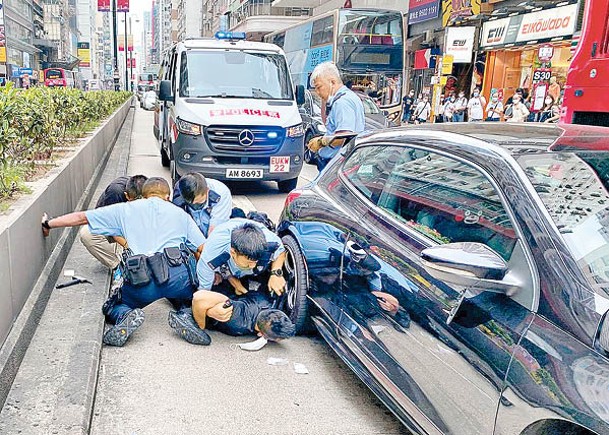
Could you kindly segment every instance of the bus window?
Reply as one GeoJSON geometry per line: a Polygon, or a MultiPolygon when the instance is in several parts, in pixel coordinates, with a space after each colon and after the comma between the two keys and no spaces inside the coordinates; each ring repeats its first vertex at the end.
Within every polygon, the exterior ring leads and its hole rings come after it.
{"type": "Polygon", "coordinates": [[[379,16],[378,13],[363,11],[358,11],[342,10],[340,16],[338,36],[339,43],[355,43],[379,45],[402,45],[402,19],[401,14],[387,14],[379,16]]]}
{"type": "Polygon", "coordinates": [[[333,42],[334,22],[334,16],[329,16],[324,18],[319,19],[313,22],[312,28],[311,39],[311,47],[325,44],[329,44],[333,42]]]}
{"type": "Polygon", "coordinates": [[[285,39],[285,32],[282,32],[275,35],[268,41],[266,42],[269,42],[278,46],[282,48],[284,47],[285,39]]]}

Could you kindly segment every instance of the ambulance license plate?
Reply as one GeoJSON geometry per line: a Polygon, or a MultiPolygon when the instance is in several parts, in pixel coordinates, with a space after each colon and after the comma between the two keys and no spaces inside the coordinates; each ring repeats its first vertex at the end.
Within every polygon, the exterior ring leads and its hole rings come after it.
{"type": "Polygon", "coordinates": [[[270,171],[268,172],[275,173],[286,173],[290,171],[290,156],[271,156],[270,159],[270,171]]]}
{"type": "Polygon", "coordinates": [[[235,179],[259,179],[263,178],[263,169],[232,169],[228,168],[230,169],[226,169],[226,178],[235,179]]]}

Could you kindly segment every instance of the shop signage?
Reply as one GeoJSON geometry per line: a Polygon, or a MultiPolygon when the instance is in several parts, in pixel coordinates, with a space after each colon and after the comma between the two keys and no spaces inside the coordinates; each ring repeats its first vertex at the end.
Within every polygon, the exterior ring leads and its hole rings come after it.
{"type": "Polygon", "coordinates": [[[441,75],[450,75],[452,72],[454,60],[454,56],[451,54],[445,54],[442,57],[441,75]]]}
{"type": "Polygon", "coordinates": [[[476,28],[472,26],[473,27],[447,27],[445,34],[445,53],[454,56],[454,63],[471,63],[473,50],[474,38],[476,28]]]}
{"type": "Polygon", "coordinates": [[[442,21],[444,28],[451,22],[460,17],[467,17],[480,14],[481,10],[481,0],[460,1],[446,0],[442,0],[442,21]]]}
{"type": "Polygon", "coordinates": [[[571,36],[574,31],[576,22],[577,4],[573,4],[553,9],[519,15],[501,19],[488,21],[483,24],[481,40],[480,46],[484,48],[502,46],[508,44],[519,44],[531,41],[548,40],[557,37],[571,36]]]}
{"type": "Polygon", "coordinates": [[[91,67],[90,44],[89,42],[77,42],[77,56],[80,60],[79,65],[81,67],[87,68],[91,67]]]}
{"type": "Polygon", "coordinates": [[[439,17],[440,0],[409,0],[408,24],[413,24],[422,22],[439,17]]]}
{"type": "Polygon", "coordinates": [[[551,61],[552,58],[554,53],[554,47],[551,45],[547,44],[539,47],[538,52],[538,59],[542,62],[547,62],[551,61]]]}

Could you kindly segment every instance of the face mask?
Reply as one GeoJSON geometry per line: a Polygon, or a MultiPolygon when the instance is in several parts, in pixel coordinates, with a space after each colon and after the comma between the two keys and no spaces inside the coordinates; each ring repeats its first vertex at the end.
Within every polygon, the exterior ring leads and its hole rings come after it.
{"type": "Polygon", "coordinates": [[[474,97],[478,97],[479,95],[479,93],[478,92],[474,92],[473,95],[474,97]]]}
{"type": "Polygon", "coordinates": [[[238,265],[232,257],[230,257],[228,261],[229,267],[232,270],[238,270],[244,272],[248,272],[252,270],[252,269],[246,267],[242,267],[238,265]]]}
{"type": "Polygon", "coordinates": [[[518,100],[514,99],[513,102],[515,104],[519,104],[520,102],[520,100],[518,100]]]}
{"type": "Polygon", "coordinates": [[[464,94],[459,94],[459,98],[463,98],[464,96],[464,94]]]}
{"type": "Polygon", "coordinates": [[[498,98],[496,97],[492,97],[492,101],[495,102],[499,101],[498,100],[498,98]]]}
{"type": "Polygon", "coordinates": [[[259,337],[258,339],[252,342],[245,343],[241,343],[237,344],[238,347],[243,350],[250,351],[257,351],[261,349],[266,345],[268,341],[265,337],[259,337]]]}
{"type": "Polygon", "coordinates": [[[545,102],[546,105],[551,104],[552,100],[550,99],[546,99],[545,102]]]}
{"type": "Polygon", "coordinates": [[[451,97],[450,100],[452,102],[456,101],[455,100],[455,97],[451,97]]]}

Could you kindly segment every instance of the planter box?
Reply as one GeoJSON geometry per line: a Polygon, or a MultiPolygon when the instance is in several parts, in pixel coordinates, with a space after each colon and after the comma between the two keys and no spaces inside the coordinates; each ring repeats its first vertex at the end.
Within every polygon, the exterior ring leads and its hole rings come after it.
{"type": "MultiPolygon", "coordinates": [[[[78,149],[38,181],[28,184],[33,193],[20,198],[9,210],[9,214],[0,217],[0,343],[4,344],[15,321],[35,288],[43,287],[42,280],[58,274],[69,249],[64,249],[54,252],[54,248],[61,242],[69,248],[79,228],[51,232],[51,236],[45,239],[41,234],[40,220],[43,213],[47,212],[51,216],[59,216],[82,208],[90,199],[92,193],[89,187],[92,180],[112,149],[122,125],[130,109],[130,98],[87,138],[82,139],[82,143],[78,149]],[[53,261],[49,262],[50,256],[54,256],[53,261]]],[[[44,310],[44,304],[48,299],[48,295],[32,302],[34,310],[44,310]],[[37,301],[43,299],[42,305],[37,301]]],[[[40,288],[41,293],[50,293],[50,289],[40,288]]],[[[1,366],[7,361],[0,361],[1,366]]]]}

